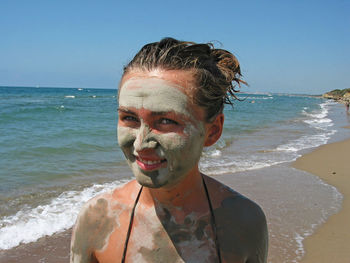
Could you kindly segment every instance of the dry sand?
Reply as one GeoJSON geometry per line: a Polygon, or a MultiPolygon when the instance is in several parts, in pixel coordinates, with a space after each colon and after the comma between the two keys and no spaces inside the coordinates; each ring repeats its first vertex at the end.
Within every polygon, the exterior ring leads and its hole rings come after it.
{"type": "Polygon", "coordinates": [[[330,217],[326,223],[317,229],[315,233],[309,237],[305,239],[304,243],[306,251],[306,254],[301,263],[346,263],[350,262],[350,139],[344,141],[321,146],[314,151],[299,158],[293,163],[293,167],[303,170],[318,176],[327,183],[334,186],[340,191],[343,196],[343,203],[340,212],[330,217]]]}

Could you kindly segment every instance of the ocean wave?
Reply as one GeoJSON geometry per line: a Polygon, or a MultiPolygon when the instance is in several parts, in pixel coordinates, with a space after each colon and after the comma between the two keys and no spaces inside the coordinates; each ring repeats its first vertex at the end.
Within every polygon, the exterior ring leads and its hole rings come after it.
{"type": "Polygon", "coordinates": [[[312,128],[314,128],[321,131],[314,134],[310,134],[302,136],[299,138],[291,141],[285,144],[279,146],[275,149],[276,151],[297,152],[305,149],[317,147],[323,144],[326,144],[331,137],[333,135],[338,131],[334,129],[329,128],[335,125],[332,120],[328,116],[330,103],[327,101],[320,104],[320,109],[309,113],[305,111],[305,107],[301,113],[308,118],[302,121],[307,124],[312,128]]]}
{"type": "Polygon", "coordinates": [[[247,171],[260,169],[269,167],[283,163],[295,161],[301,155],[299,151],[319,146],[326,143],[329,139],[331,135],[335,133],[334,129],[333,131],[327,134],[321,134],[310,136],[304,136],[298,139],[279,146],[274,149],[262,151],[264,153],[252,152],[249,156],[243,155],[236,155],[232,161],[232,158],[227,158],[225,154],[220,151],[216,152],[214,150],[208,158],[201,159],[200,166],[200,170],[206,174],[215,175],[247,171]],[[210,159],[210,157],[215,157],[218,159],[210,159]]]}
{"type": "Polygon", "coordinates": [[[336,133],[336,130],[330,130],[329,132],[311,135],[306,135],[299,138],[295,140],[290,141],[290,142],[283,145],[278,146],[275,150],[277,151],[296,152],[306,149],[311,148],[317,147],[321,145],[326,144],[332,135],[336,133]]]}
{"type": "Polygon", "coordinates": [[[313,128],[324,130],[326,130],[330,127],[334,125],[332,120],[328,118],[327,118],[329,111],[329,107],[330,103],[326,102],[321,104],[320,105],[321,110],[312,112],[309,113],[304,110],[303,109],[302,114],[306,117],[308,118],[303,121],[303,122],[308,124],[309,125],[313,128]]]}
{"type": "Polygon", "coordinates": [[[227,148],[227,144],[223,138],[221,138],[212,146],[204,148],[202,153],[202,157],[206,158],[215,157],[221,156],[222,152],[222,151],[226,146],[227,148]]]}
{"type": "Polygon", "coordinates": [[[19,245],[22,243],[28,243],[33,242],[44,236],[48,235],[49,236],[55,233],[63,231],[72,227],[81,208],[84,203],[93,197],[104,192],[111,190],[127,182],[127,180],[120,180],[111,183],[97,184],[87,188],[80,192],[74,191],[68,191],[63,193],[46,205],[40,205],[34,208],[20,210],[14,215],[4,217],[0,219],[0,249],[10,249],[19,245]]]}
{"type": "Polygon", "coordinates": [[[318,110],[311,112],[306,112],[305,107],[302,112],[305,116],[315,119],[320,119],[324,118],[328,115],[329,107],[330,104],[327,100],[326,102],[320,104],[320,110],[318,110]]]}
{"type": "Polygon", "coordinates": [[[264,153],[260,153],[252,154],[248,157],[244,155],[238,155],[233,159],[224,155],[217,158],[218,159],[212,158],[206,158],[201,161],[199,165],[201,171],[207,174],[215,175],[240,172],[253,170],[260,169],[268,167],[282,163],[288,161],[290,157],[285,155],[279,155],[279,158],[274,158],[274,156],[264,153]]]}
{"type": "Polygon", "coordinates": [[[73,95],[67,95],[63,97],[67,98],[75,98],[75,96],[73,95]]]}
{"type": "Polygon", "coordinates": [[[217,147],[209,151],[203,155],[200,163],[200,167],[203,172],[210,174],[219,174],[232,173],[260,169],[295,160],[301,156],[300,151],[326,144],[329,140],[338,130],[332,128],[334,125],[333,121],[328,117],[330,103],[321,101],[318,109],[306,113],[307,107],[303,107],[302,112],[302,118],[296,117],[292,122],[287,121],[283,127],[273,127],[274,131],[264,131],[260,134],[256,134],[253,136],[265,138],[265,141],[270,141],[270,143],[252,143],[244,144],[240,147],[246,147],[244,152],[240,152],[240,148],[233,148],[233,152],[226,152],[225,148],[217,147]],[[286,132],[290,134],[289,139],[274,146],[274,141],[273,136],[279,136],[276,134],[283,134],[284,137],[288,137],[286,132]],[[291,129],[290,125],[298,127],[298,133],[293,133],[294,128],[291,129]],[[305,127],[302,123],[308,124],[309,128],[305,127]],[[234,158],[230,157],[234,153],[234,158]]]}

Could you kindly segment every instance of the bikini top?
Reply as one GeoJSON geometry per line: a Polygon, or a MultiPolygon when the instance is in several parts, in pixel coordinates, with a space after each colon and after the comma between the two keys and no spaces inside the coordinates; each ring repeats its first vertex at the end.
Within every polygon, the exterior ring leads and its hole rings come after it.
{"type": "MultiPolygon", "coordinates": [[[[211,217],[211,224],[212,228],[215,238],[215,242],[217,254],[218,260],[219,258],[219,263],[221,263],[222,262],[220,250],[216,224],[212,204],[210,199],[208,190],[203,176],[202,175],[202,180],[206,195],[210,211],[211,217]]],[[[125,259],[127,251],[127,248],[132,228],[136,206],[139,200],[143,187],[142,185],[137,196],[135,200],[133,208],[131,213],[129,225],[125,242],[124,247],[123,255],[122,258],[121,263],[125,263],[125,259]]]]}

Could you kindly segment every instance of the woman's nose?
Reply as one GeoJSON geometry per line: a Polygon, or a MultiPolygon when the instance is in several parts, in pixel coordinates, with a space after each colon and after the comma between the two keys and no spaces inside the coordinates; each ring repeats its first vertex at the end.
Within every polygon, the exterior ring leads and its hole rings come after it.
{"type": "Polygon", "coordinates": [[[149,126],[144,124],[141,124],[139,131],[137,133],[136,138],[134,142],[134,147],[135,151],[141,151],[145,149],[152,149],[156,148],[157,144],[157,142],[154,138],[151,130],[149,126]]]}

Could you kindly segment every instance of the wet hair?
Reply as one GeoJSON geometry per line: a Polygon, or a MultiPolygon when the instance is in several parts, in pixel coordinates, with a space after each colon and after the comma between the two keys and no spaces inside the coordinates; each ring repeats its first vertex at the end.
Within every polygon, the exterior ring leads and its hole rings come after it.
{"type": "Polygon", "coordinates": [[[240,66],[236,57],[227,50],[216,49],[212,43],[199,44],[192,42],[181,41],[171,38],[165,38],[158,42],[146,44],[124,68],[123,76],[128,73],[134,70],[138,70],[151,71],[156,69],[173,70],[193,70],[197,89],[194,96],[194,103],[204,108],[206,112],[206,121],[212,121],[217,114],[221,113],[225,104],[233,105],[233,100],[238,99],[235,95],[237,86],[240,87],[241,83],[246,84],[241,78],[240,66]]]}

